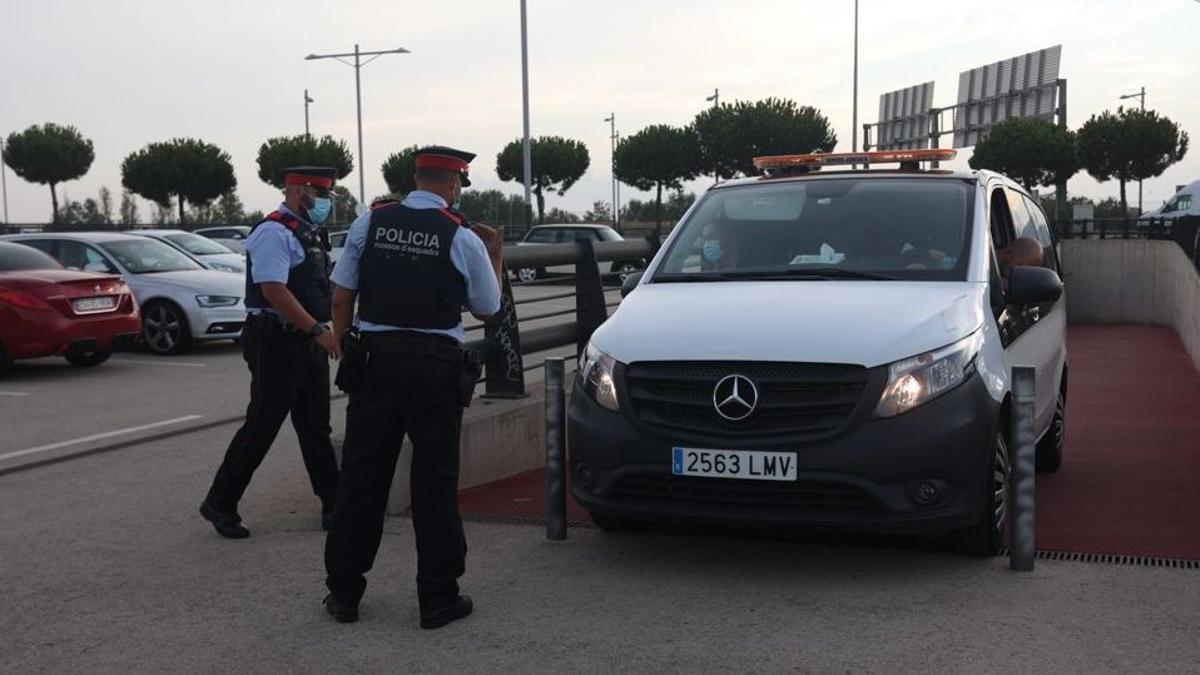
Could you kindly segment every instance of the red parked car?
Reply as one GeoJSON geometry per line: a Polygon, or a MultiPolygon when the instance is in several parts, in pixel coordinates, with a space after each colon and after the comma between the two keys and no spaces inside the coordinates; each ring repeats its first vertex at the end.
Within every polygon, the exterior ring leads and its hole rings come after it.
{"type": "Polygon", "coordinates": [[[95,366],[107,360],[114,350],[131,346],[141,330],[138,307],[129,287],[117,276],[68,270],[52,257],[34,248],[14,243],[0,242],[0,377],[7,373],[15,359],[62,355],[71,363],[78,366],[95,366]]]}

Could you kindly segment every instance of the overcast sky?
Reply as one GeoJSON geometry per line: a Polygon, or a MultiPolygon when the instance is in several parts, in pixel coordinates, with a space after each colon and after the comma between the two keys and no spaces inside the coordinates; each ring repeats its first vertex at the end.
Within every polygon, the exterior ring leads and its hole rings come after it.
{"type": "MultiPolygon", "coordinates": [[[[414,53],[384,57],[362,69],[367,199],[387,191],[379,167],[389,153],[412,144],[443,143],[478,153],[472,174],[476,187],[520,192],[518,183],[501,183],[495,175],[495,154],[521,132],[519,0],[459,0],[455,2],[268,0],[0,0],[0,135],[45,122],[75,125],[95,143],[96,159],[87,176],[59,187],[75,200],[95,196],[102,185],[120,193],[120,160],[149,142],[190,135],[216,144],[233,156],[240,194],[248,209],[271,209],[278,195],[257,178],[256,151],[266,137],[303,133],[303,89],[310,89],[312,133],[334,135],[355,147],[354,70],[333,61],[305,62],[305,54],[404,46],[414,53]]],[[[564,197],[550,196],[546,204],[583,212],[596,200],[610,200],[610,141],[605,116],[614,111],[622,135],[656,123],[686,124],[718,86],[723,101],[784,97],[821,109],[834,123],[842,152],[851,146],[853,0],[528,0],[533,135],[560,135],[585,141],[591,154],[591,169],[564,197]]],[[[935,106],[955,101],[959,71],[1062,43],[1062,76],[1069,80],[1069,125],[1075,129],[1091,115],[1121,105],[1118,95],[1147,87],[1147,105],[1178,121],[1200,144],[1200,3],[1193,0],[1013,0],[997,3],[932,0],[861,0],[859,122],[875,122],[881,93],[931,80],[936,81],[935,106]]],[[[50,215],[48,188],[23,182],[6,169],[11,222],[45,222],[50,215]]],[[[1200,146],[1181,163],[1144,185],[1147,209],[1162,203],[1178,184],[1200,179],[1200,146]]],[[[1070,183],[1070,192],[1098,198],[1117,194],[1116,181],[1100,184],[1082,173],[1070,183]]],[[[357,172],[344,181],[357,194],[357,172]]],[[[621,198],[639,196],[626,185],[621,198]]],[[[965,167],[969,149],[954,163],[965,167]]]]}

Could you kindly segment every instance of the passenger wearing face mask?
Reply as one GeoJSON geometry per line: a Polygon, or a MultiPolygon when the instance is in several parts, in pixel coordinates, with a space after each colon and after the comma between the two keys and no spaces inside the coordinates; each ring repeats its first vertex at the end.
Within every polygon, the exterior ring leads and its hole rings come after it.
{"type": "Polygon", "coordinates": [[[704,226],[697,244],[700,248],[702,271],[728,271],[736,268],[737,260],[734,242],[723,227],[715,223],[709,223],[704,226]]]}
{"type": "Polygon", "coordinates": [[[332,316],[332,294],[327,239],[321,226],[330,214],[334,169],[319,167],[299,167],[285,170],[285,201],[252,230],[246,240],[246,322],[241,336],[243,355],[251,374],[250,399],[244,424],[235,434],[199,511],[223,537],[238,539],[250,536],[237,507],[254,474],[274,441],[286,417],[291,416],[314,494],[321,500],[321,524],[329,530],[339,482],[339,469],[330,440],[330,393],[329,358],[340,358],[340,345],[327,326],[332,316]]]}

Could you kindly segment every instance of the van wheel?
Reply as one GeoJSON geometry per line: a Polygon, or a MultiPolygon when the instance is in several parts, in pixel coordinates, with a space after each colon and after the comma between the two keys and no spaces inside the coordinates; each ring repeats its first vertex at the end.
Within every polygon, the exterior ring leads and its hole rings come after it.
{"type": "Polygon", "coordinates": [[[592,521],[601,531],[609,533],[626,532],[631,531],[635,529],[632,523],[625,519],[592,512],[588,512],[592,521]]]}
{"type": "Polygon", "coordinates": [[[993,443],[989,465],[989,478],[987,490],[983,496],[985,508],[979,520],[971,526],[951,533],[951,539],[954,549],[968,556],[987,557],[994,556],[999,552],[1002,542],[1002,534],[1007,523],[1008,512],[1009,484],[1011,466],[1008,442],[1003,430],[997,430],[993,443]]]}
{"type": "Polygon", "coordinates": [[[69,353],[65,355],[66,360],[71,364],[78,367],[87,367],[96,366],[105,362],[112,356],[113,352],[109,350],[95,351],[86,354],[78,353],[69,353]]]}
{"type": "Polygon", "coordinates": [[[8,356],[2,345],[0,345],[0,380],[5,379],[11,372],[13,364],[12,360],[8,356]]]}
{"type": "Polygon", "coordinates": [[[142,308],[142,337],[145,344],[154,354],[169,355],[181,353],[190,347],[192,337],[188,323],[183,311],[172,303],[161,301],[154,301],[142,308]]]}
{"type": "Polygon", "coordinates": [[[1065,436],[1065,395],[1060,391],[1057,397],[1055,413],[1052,423],[1048,431],[1038,443],[1036,449],[1036,468],[1038,472],[1051,473],[1058,471],[1062,463],[1063,451],[1065,436]]]}

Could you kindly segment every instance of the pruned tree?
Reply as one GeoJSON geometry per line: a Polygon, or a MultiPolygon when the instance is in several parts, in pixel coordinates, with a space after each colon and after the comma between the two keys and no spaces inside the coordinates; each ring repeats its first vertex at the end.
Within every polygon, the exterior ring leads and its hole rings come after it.
{"type": "Polygon", "coordinates": [[[421,146],[414,145],[403,149],[390,155],[381,166],[383,176],[391,194],[402,196],[416,189],[414,177],[415,171],[415,155],[421,146]]]}
{"type": "MultiPolygon", "coordinates": [[[[544,136],[531,140],[531,190],[536,197],[539,223],[545,223],[545,191],[552,191],[562,196],[583,176],[590,164],[590,158],[586,146],[580,141],[554,136],[544,136]]],[[[522,139],[516,139],[508,144],[497,156],[496,172],[502,181],[513,181],[524,184],[523,144],[522,139]]]]}
{"type": "Polygon", "coordinates": [[[614,170],[618,180],[642,191],[656,190],[655,213],[656,232],[660,232],[663,219],[662,199],[663,189],[680,190],[684,181],[695,177],[700,164],[700,154],[694,130],[687,128],[680,128],[667,125],[652,125],[621,141],[615,152],[614,170]]]}
{"type": "Polygon", "coordinates": [[[283,189],[285,178],[283,170],[290,167],[301,166],[321,166],[334,168],[339,181],[353,171],[354,166],[352,156],[348,147],[345,143],[328,135],[318,138],[302,134],[295,136],[270,138],[260,146],[257,161],[259,169],[258,175],[261,180],[279,189],[283,189]]]}
{"type": "Polygon", "coordinates": [[[140,223],[139,209],[136,200],[131,191],[125,189],[122,193],[121,203],[119,208],[120,216],[119,222],[123,225],[134,225],[140,223]]]}
{"type": "Polygon", "coordinates": [[[113,209],[112,196],[110,190],[106,187],[102,186],[99,191],[99,200],[100,212],[103,217],[105,223],[113,223],[113,209]]]}
{"type": "Polygon", "coordinates": [[[1074,133],[1048,120],[1033,118],[1013,118],[995,125],[976,146],[969,162],[970,168],[991,170],[1004,174],[1031,191],[1037,186],[1050,186],[1065,182],[1080,170],[1074,133]]]}
{"type": "Polygon", "coordinates": [[[179,223],[185,223],[186,203],[202,206],[223,194],[234,189],[237,183],[229,155],[216,146],[194,139],[174,139],[167,142],[151,144],[125,158],[121,166],[123,186],[137,194],[167,208],[174,196],[178,202],[179,223]]]}
{"type": "Polygon", "coordinates": [[[1121,213],[1128,213],[1126,185],[1129,181],[1143,180],[1161,175],[1168,167],[1184,158],[1188,149],[1189,137],[1176,123],[1152,110],[1144,110],[1118,108],[1116,115],[1108,111],[1094,116],[1079,129],[1077,143],[1079,160],[1083,167],[1092,177],[1102,182],[1116,177],[1120,186],[1121,213]]]}
{"type": "Polygon", "coordinates": [[[754,102],[738,101],[701,111],[691,125],[698,142],[700,163],[696,170],[697,174],[716,171],[721,178],[757,174],[752,158],[763,155],[794,154],[831,151],[837,145],[837,137],[826,117],[812,106],[800,106],[792,100],[769,98],[754,102]]]}
{"type": "Polygon", "coordinates": [[[60,222],[59,206],[56,188],[58,184],[79,178],[87,173],[94,160],[94,149],[92,141],[83,137],[75,127],[47,123],[43,125],[33,125],[23,131],[10,134],[5,141],[4,161],[18,176],[27,181],[50,186],[52,201],[52,222],[60,222]]]}

